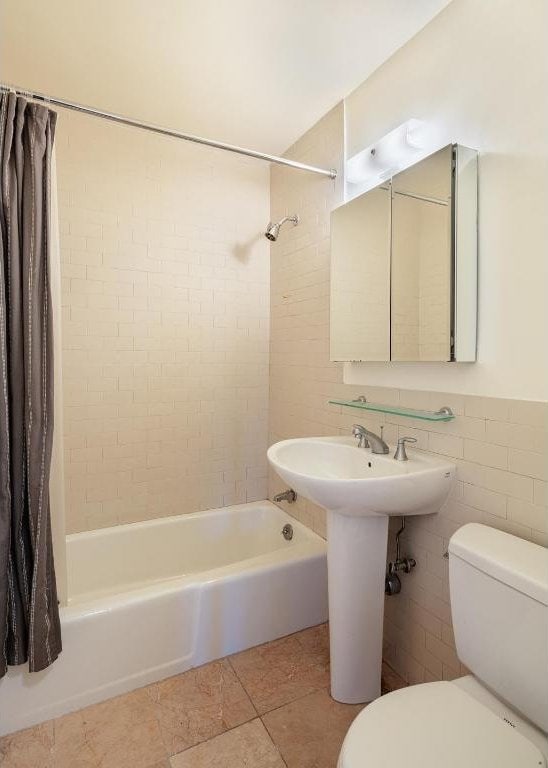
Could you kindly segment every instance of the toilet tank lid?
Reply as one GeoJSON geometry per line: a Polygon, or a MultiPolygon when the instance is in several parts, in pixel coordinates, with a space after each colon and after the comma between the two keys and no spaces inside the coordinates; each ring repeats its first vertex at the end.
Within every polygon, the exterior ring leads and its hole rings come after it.
{"type": "Polygon", "coordinates": [[[493,578],[548,606],[548,549],[512,535],[481,524],[471,523],[461,527],[450,539],[448,551],[450,556],[456,556],[493,578]]]}

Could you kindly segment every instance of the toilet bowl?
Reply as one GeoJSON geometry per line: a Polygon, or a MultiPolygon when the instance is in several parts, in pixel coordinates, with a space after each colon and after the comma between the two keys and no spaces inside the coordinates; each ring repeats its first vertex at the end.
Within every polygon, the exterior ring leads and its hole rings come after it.
{"type": "Polygon", "coordinates": [[[548,550],[483,525],[469,524],[458,530],[449,545],[451,603],[457,653],[473,674],[451,682],[435,682],[412,686],[392,692],[368,705],[353,722],[345,738],[338,761],[338,768],[393,768],[396,764],[410,768],[539,768],[548,764],[548,550]]]}
{"type": "Polygon", "coordinates": [[[363,710],[350,727],[344,742],[338,762],[338,768],[393,768],[400,765],[406,768],[537,768],[548,765],[548,740],[546,736],[497,699],[470,676],[453,682],[438,682],[423,684],[397,690],[378,699],[363,710]]]}

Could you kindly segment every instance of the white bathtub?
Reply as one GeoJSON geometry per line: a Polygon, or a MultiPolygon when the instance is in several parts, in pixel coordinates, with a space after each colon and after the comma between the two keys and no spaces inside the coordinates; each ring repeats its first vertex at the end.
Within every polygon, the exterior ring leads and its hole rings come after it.
{"type": "Polygon", "coordinates": [[[211,511],[115,527],[67,537],[69,605],[61,609],[64,651],[48,670],[30,676],[24,666],[10,670],[0,682],[0,736],[169,676],[198,665],[325,621],[327,617],[327,574],[325,541],[269,502],[258,502],[211,511]],[[281,528],[290,521],[295,534],[290,542],[284,539],[281,528]]]}

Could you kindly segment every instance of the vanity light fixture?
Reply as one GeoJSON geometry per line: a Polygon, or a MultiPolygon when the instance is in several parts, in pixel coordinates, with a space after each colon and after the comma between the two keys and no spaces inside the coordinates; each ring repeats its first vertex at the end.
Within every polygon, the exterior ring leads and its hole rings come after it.
{"type": "Polygon", "coordinates": [[[348,184],[359,185],[359,193],[378,185],[403,169],[414,163],[432,151],[430,133],[427,123],[413,118],[400,125],[373,144],[346,160],[346,180],[348,184]]]}

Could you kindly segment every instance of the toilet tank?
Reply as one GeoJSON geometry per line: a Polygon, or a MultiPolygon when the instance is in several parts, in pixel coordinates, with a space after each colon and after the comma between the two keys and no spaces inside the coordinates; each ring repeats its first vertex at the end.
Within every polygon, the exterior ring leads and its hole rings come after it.
{"type": "Polygon", "coordinates": [[[548,549],[481,524],[469,524],[460,528],[452,537],[449,544],[449,573],[451,606],[456,647],[459,658],[488,688],[544,731],[548,731],[548,549]]]}

